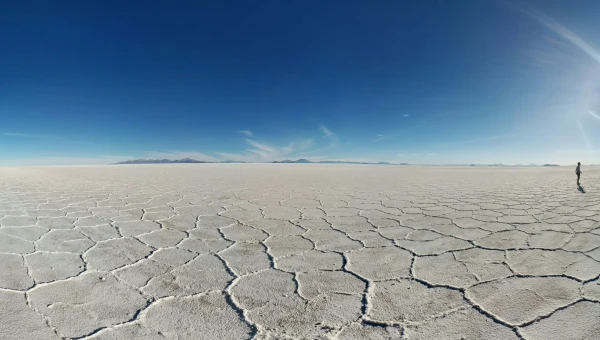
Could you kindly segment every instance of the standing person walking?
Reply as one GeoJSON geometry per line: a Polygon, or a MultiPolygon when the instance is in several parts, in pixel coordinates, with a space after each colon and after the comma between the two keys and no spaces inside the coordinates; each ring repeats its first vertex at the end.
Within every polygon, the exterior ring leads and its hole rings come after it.
{"type": "Polygon", "coordinates": [[[581,171],[580,167],[581,165],[579,161],[577,164],[577,165],[575,173],[576,173],[577,177],[577,186],[580,186],[580,179],[581,171]]]}

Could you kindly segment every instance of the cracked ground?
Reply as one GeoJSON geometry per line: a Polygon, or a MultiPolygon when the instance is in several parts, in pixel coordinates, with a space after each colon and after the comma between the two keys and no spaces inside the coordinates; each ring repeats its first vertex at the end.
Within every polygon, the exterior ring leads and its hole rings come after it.
{"type": "Polygon", "coordinates": [[[474,339],[600,339],[600,221],[600,170],[584,169],[582,181],[586,194],[576,190],[574,168],[464,168],[322,165],[188,164],[129,166],[20,168],[0,168],[0,339],[474,339]]]}

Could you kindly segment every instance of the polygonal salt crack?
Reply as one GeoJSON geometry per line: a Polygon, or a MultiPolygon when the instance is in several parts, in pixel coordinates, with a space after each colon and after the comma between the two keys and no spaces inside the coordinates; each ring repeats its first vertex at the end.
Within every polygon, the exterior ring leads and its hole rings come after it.
{"type": "Polygon", "coordinates": [[[33,307],[51,320],[51,325],[57,328],[60,335],[67,337],[81,337],[91,333],[100,328],[109,326],[130,320],[135,316],[136,312],[146,306],[148,300],[137,291],[117,281],[112,274],[104,272],[90,272],[71,279],[37,286],[28,293],[33,307]]]}

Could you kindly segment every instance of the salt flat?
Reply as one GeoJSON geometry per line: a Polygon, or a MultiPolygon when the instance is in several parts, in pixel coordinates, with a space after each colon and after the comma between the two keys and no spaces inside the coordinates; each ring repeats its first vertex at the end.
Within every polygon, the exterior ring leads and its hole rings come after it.
{"type": "Polygon", "coordinates": [[[185,164],[129,166],[1,168],[0,178],[0,339],[306,339],[600,339],[600,170],[582,167],[584,194],[576,189],[574,168],[467,168],[277,164],[185,164]]]}

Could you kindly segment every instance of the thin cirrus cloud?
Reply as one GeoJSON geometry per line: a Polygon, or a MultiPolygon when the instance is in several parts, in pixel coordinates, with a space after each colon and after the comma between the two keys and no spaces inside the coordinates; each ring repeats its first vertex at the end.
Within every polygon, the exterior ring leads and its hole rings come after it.
{"type": "Polygon", "coordinates": [[[246,138],[245,141],[249,148],[240,153],[215,153],[220,157],[226,160],[246,162],[269,162],[279,160],[285,157],[292,156],[311,149],[315,144],[314,139],[308,139],[293,141],[284,146],[276,146],[262,143],[252,139],[246,138]]]}
{"type": "Polygon", "coordinates": [[[389,139],[393,138],[390,136],[386,136],[381,134],[377,134],[376,137],[375,142],[389,139]]]}
{"type": "Polygon", "coordinates": [[[509,6],[528,15],[543,25],[551,31],[565,39],[581,50],[593,59],[600,64],[600,53],[598,52],[584,40],[564,26],[542,12],[538,10],[529,7],[525,7],[510,5],[509,6]]]}
{"type": "Polygon", "coordinates": [[[332,131],[330,130],[325,126],[321,124],[319,127],[320,131],[322,132],[324,136],[328,137],[332,137],[333,135],[332,131]]]}
{"type": "MultiPolygon", "coordinates": [[[[247,149],[237,153],[213,152],[212,155],[201,152],[193,151],[147,151],[137,157],[129,156],[108,156],[86,157],[43,157],[12,162],[5,160],[4,165],[18,164],[27,165],[86,165],[109,164],[138,158],[149,159],[158,159],[179,160],[188,158],[200,161],[213,162],[225,161],[252,162],[269,162],[283,159],[289,157],[297,157],[307,154],[313,154],[318,151],[316,139],[312,138],[300,139],[292,141],[286,144],[278,145],[258,141],[254,135],[250,130],[240,130],[239,133],[245,136],[244,139],[247,149]]],[[[321,125],[319,129],[331,145],[337,141],[335,134],[325,126],[321,125]]],[[[19,133],[3,133],[3,135],[11,137],[28,138],[53,138],[53,136],[39,135],[19,133]]]]}
{"type": "Polygon", "coordinates": [[[319,127],[319,128],[323,135],[328,141],[329,139],[329,144],[325,147],[327,148],[331,148],[337,145],[337,144],[339,140],[336,134],[331,130],[324,125],[322,123],[319,127]]]}
{"type": "MultiPolygon", "coordinates": [[[[337,136],[334,132],[324,125],[320,124],[318,128],[322,135],[321,138],[314,139],[310,139],[312,144],[310,148],[306,148],[300,155],[314,155],[323,152],[329,152],[333,149],[338,145],[339,140],[337,136]],[[321,144],[317,145],[316,140],[320,141],[325,140],[326,144],[321,144]]],[[[307,145],[306,139],[304,142],[298,145],[307,145]]]]}

